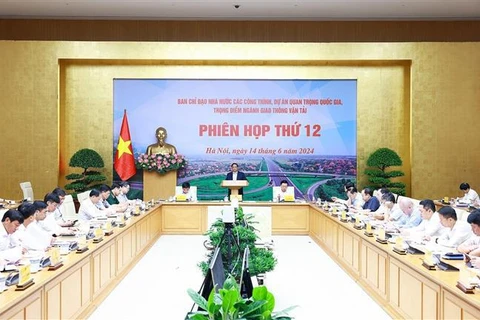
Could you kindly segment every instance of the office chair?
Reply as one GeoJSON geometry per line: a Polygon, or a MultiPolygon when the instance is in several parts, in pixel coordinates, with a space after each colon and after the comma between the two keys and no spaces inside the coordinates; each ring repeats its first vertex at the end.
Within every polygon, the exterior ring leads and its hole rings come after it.
{"type": "Polygon", "coordinates": [[[65,220],[76,220],[76,215],[75,204],[74,204],[72,195],[66,195],[64,200],[62,204],[62,210],[63,216],[65,220]]]}
{"type": "Polygon", "coordinates": [[[77,194],[77,198],[80,204],[85,200],[89,198],[89,195],[91,190],[87,190],[87,191],[80,193],[77,194]]]}
{"type": "Polygon", "coordinates": [[[20,186],[23,192],[23,199],[26,199],[30,201],[34,201],[35,200],[33,190],[31,183],[32,182],[22,182],[21,181],[20,186]]]}

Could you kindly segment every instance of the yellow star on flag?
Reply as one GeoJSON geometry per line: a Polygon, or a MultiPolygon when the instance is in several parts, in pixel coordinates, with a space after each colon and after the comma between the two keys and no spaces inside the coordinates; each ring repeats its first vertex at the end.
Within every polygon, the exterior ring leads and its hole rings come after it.
{"type": "Polygon", "coordinates": [[[117,148],[118,152],[118,159],[125,153],[132,155],[132,153],[129,147],[131,144],[131,140],[126,141],[125,142],[121,136],[120,135],[117,148]]]}

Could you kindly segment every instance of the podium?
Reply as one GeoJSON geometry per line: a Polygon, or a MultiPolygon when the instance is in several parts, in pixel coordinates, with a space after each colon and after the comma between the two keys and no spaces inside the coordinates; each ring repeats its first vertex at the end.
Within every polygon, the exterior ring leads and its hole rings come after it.
{"type": "Polygon", "coordinates": [[[175,196],[175,189],[177,182],[177,170],[170,171],[164,174],[160,174],[154,171],[143,170],[143,181],[144,193],[143,198],[145,201],[149,201],[152,199],[156,200],[161,199],[167,199],[171,196],[175,196]]]}
{"type": "Polygon", "coordinates": [[[247,187],[249,184],[247,180],[223,180],[221,184],[221,187],[230,189],[231,192],[229,201],[233,198],[237,198],[240,202],[241,201],[243,196],[239,195],[239,189],[245,187],[247,187]]]}

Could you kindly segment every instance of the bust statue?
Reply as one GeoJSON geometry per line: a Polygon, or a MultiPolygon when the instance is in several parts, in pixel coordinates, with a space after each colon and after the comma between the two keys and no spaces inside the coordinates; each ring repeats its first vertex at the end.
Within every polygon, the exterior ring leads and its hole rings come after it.
{"type": "Polygon", "coordinates": [[[156,131],[157,143],[148,146],[146,153],[149,155],[156,154],[166,154],[170,153],[175,154],[177,153],[176,148],[172,145],[165,142],[165,141],[167,137],[167,132],[165,128],[161,127],[159,127],[156,131]]]}

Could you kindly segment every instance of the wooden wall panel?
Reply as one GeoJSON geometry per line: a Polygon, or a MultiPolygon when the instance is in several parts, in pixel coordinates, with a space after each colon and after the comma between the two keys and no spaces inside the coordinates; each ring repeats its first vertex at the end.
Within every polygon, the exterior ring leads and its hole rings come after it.
{"type": "Polygon", "coordinates": [[[75,20],[21,19],[9,20],[0,20],[0,40],[55,40],[78,41],[185,41],[226,42],[393,42],[480,41],[480,21],[170,21],[75,20]]]}

